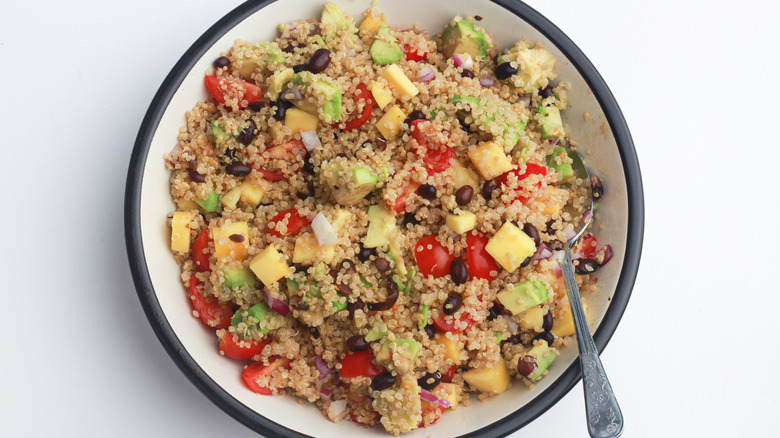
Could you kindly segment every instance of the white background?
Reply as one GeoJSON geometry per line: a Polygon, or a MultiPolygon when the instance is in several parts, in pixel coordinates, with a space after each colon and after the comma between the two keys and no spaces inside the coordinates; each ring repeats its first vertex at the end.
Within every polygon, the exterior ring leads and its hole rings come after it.
{"type": "MultiPolygon", "coordinates": [[[[215,436],[248,437],[257,436],[214,406],[178,371],[155,337],[141,309],[129,273],[123,237],[123,188],[132,145],[148,104],[169,70],[194,40],[214,22],[240,3],[236,0],[110,1],[75,0],[66,2],[4,2],[0,23],[0,200],[0,267],[6,279],[0,284],[0,312],[6,333],[0,340],[0,437],[70,436],[101,437],[215,436]]],[[[770,281],[778,271],[778,157],[780,5],[776,2],[549,0],[527,2],[552,20],[577,43],[604,76],[622,108],[633,135],[643,172],[647,215],[644,253],[637,283],[623,321],[602,357],[625,415],[625,437],[686,436],[776,436],[780,427],[777,327],[780,287],[770,281]]],[[[582,391],[579,385],[547,413],[513,436],[586,437],[582,391]]]]}

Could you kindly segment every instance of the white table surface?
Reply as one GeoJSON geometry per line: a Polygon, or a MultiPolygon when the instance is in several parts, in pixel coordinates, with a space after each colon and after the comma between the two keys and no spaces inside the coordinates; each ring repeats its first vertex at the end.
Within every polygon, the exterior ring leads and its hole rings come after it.
{"type": "MultiPolygon", "coordinates": [[[[780,270],[777,246],[780,207],[777,127],[780,123],[777,46],[780,41],[780,6],[775,2],[750,0],[737,2],[659,0],[655,2],[535,0],[528,2],[563,29],[591,59],[614,92],[632,131],[644,175],[647,216],[644,253],[632,299],[603,359],[625,415],[625,437],[690,436],[777,436],[780,425],[777,325],[780,287],[769,278],[780,270]]],[[[0,118],[3,128],[0,150],[0,200],[0,266],[7,279],[0,285],[4,334],[0,342],[0,436],[247,437],[257,436],[214,406],[179,371],[156,339],[141,309],[129,273],[123,235],[123,200],[125,177],[133,141],[150,100],[172,65],[203,31],[238,4],[239,0],[112,1],[76,0],[65,2],[5,2],[0,17],[0,118]]],[[[579,385],[547,413],[513,436],[586,437],[582,391],[579,385]]]]}

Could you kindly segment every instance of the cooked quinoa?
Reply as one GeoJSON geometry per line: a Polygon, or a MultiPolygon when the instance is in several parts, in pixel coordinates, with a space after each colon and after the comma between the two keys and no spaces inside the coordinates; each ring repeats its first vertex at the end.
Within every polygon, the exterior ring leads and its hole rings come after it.
{"type": "MultiPolygon", "coordinates": [[[[326,4],[321,18],[279,25],[279,38],[270,42],[237,41],[204,76],[211,96],[188,111],[174,151],[165,156],[176,211],[170,215],[171,246],[197,317],[215,329],[220,354],[246,363],[243,373],[248,389],[263,395],[285,393],[313,403],[332,421],[348,420],[385,429],[395,435],[435,423],[448,410],[467,403],[472,392],[481,400],[500,394],[519,381],[531,388],[554,363],[559,349],[568,345],[574,330],[558,262],[565,241],[580,224],[564,207],[583,204],[588,183],[600,199],[604,192],[599,180],[585,181],[575,178],[566,151],[576,145],[567,135],[559,113],[566,109],[568,84],[556,81],[555,58],[538,43],[520,41],[504,51],[494,46],[492,37],[471,18],[455,17],[438,36],[424,30],[391,28],[378,8],[368,9],[356,22],[334,4],[326,4]]],[[[573,251],[580,286],[585,295],[595,286],[594,272],[611,258],[611,246],[598,247],[595,236],[587,234],[573,251]]]]}

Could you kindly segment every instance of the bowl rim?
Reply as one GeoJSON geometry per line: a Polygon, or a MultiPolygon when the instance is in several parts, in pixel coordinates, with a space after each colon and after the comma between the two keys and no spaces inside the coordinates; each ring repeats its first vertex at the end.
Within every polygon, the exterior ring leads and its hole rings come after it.
{"type": "MultiPolygon", "coordinates": [[[[146,263],[140,227],[140,205],[145,164],[154,134],[167,107],[182,81],[200,57],[227,32],[246,18],[278,0],[248,0],[238,6],[214,24],[195,41],[176,63],[157,91],[142,121],[132,152],[126,183],[124,210],[126,247],[133,280],[144,311],[156,335],[173,361],[185,375],[202,393],[227,414],[251,429],[267,436],[285,436],[304,437],[308,436],[278,424],[256,412],[234,398],[217,384],[197,363],[188,352],[167,321],[154,290],[146,263]]],[[[644,198],[640,168],[633,141],[621,110],[606,83],[590,61],[568,36],[544,16],[526,4],[515,0],[489,0],[522,19],[549,39],[564,54],[590,87],[601,107],[614,135],[626,178],[628,219],[625,257],[615,292],[594,338],[598,351],[602,352],[612,336],[627,306],[636,278],[641,257],[644,229],[644,198]]],[[[580,362],[575,360],[549,387],[530,402],[498,421],[460,437],[495,437],[508,435],[529,423],[549,409],[569,392],[581,379],[580,362]]]]}

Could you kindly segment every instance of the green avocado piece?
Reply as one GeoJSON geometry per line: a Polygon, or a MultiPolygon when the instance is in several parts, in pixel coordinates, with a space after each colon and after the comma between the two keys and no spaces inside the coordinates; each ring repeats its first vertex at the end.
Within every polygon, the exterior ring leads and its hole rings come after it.
{"type": "Polygon", "coordinates": [[[218,210],[219,204],[219,196],[216,191],[212,190],[208,197],[203,200],[196,200],[195,202],[202,207],[205,211],[210,212],[214,212],[218,210]]]}
{"type": "MultiPolygon", "coordinates": [[[[235,327],[243,321],[248,327],[247,332],[254,329],[264,334],[285,326],[288,324],[288,320],[272,310],[265,302],[254,305],[245,310],[236,312],[231,321],[231,325],[235,327]]],[[[248,333],[239,330],[238,334],[241,339],[244,339],[248,333]]]]}
{"type": "Polygon", "coordinates": [[[526,93],[530,93],[535,89],[541,88],[542,85],[548,83],[550,79],[554,77],[554,72],[555,58],[546,49],[537,46],[532,49],[523,44],[519,43],[505,53],[497,58],[498,63],[517,61],[519,71],[510,80],[513,86],[521,88],[526,93]]]}
{"type": "Polygon", "coordinates": [[[560,182],[568,182],[574,175],[573,169],[566,152],[566,148],[558,146],[554,149],[551,154],[547,157],[546,162],[547,166],[553,169],[561,175],[560,182]],[[562,156],[565,161],[559,164],[555,158],[562,156]]]}
{"type": "MultiPolygon", "coordinates": [[[[499,139],[504,148],[505,152],[509,152],[515,147],[526,127],[526,123],[520,122],[511,125],[504,121],[506,115],[513,112],[511,106],[502,100],[497,100],[489,105],[485,105],[480,99],[470,96],[455,95],[450,99],[449,103],[465,102],[473,109],[485,107],[492,107],[495,109],[487,113],[484,121],[477,127],[485,132],[486,126],[489,122],[499,120],[504,126],[504,133],[499,139]]],[[[458,113],[459,117],[466,115],[458,113]]]]}
{"type": "Polygon", "coordinates": [[[369,51],[371,57],[375,64],[380,65],[386,65],[400,60],[403,56],[403,52],[396,39],[393,35],[386,23],[382,23],[378,31],[369,51]]]}
{"type": "Polygon", "coordinates": [[[534,372],[529,375],[528,378],[533,381],[537,380],[541,377],[543,373],[557,357],[557,352],[555,349],[548,345],[546,341],[539,340],[527,354],[535,358],[537,367],[534,372]]]}
{"type": "Polygon", "coordinates": [[[546,107],[544,106],[539,106],[538,111],[541,116],[540,118],[541,130],[542,136],[547,139],[559,139],[565,136],[560,111],[557,107],[553,106],[546,107]]]}
{"type": "Polygon", "coordinates": [[[226,131],[224,127],[220,126],[216,120],[211,122],[212,134],[215,141],[218,145],[227,143],[234,136],[226,131]]]}
{"type": "Polygon", "coordinates": [[[413,373],[399,376],[400,381],[395,387],[379,391],[374,392],[374,396],[373,406],[380,415],[380,420],[383,426],[388,430],[392,430],[396,435],[399,433],[406,433],[418,428],[420,423],[419,419],[422,413],[422,401],[419,395],[420,391],[419,385],[413,373]],[[404,400],[402,409],[398,409],[398,400],[404,400]]]}
{"type": "Polygon", "coordinates": [[[331,190],[335,201],[342,205],[353,205],[361,200],[376,188],[380,178],[371,170],[364,166],[357,166],[350,169],[346,179],[341,176],[343,168],[342,164],[338,162],[329,162],[323,166],[323,178],[331,190]]]}
{"type": "Polygon", "coordinates": [[[455,53],[464,54],[469,54],[473,58],[486,56],[488,50],[492,45],[490,38],[484,31],[473,23],[459,17],[455,17],[445,28],[442,34],[442,45],[441,50],[446,58],[451,58],[455,53]]]}
{"type": "Polygon", "coordinates": [[[255,275],[249,269],[243,268],[233,268],[224,272],[224,286],[230,289],[237,289],[241,287],[246,286],[253,288],[257,286],[257,281],[255,275]]]}
{"type": "Polygon", "coordinates": [[[347,16],[341,8],[336,3],[327,3],[324,7],[321,17],[320,24],[320,28],[322,29],[326,42],[328,42],[332,39],[340,34],[344,30],[350,29],[351,30],[350,34],[354,34],[356,31],[354,24],[351,18],[347,16]]]}
{"type": "Polygon", "coordinates": [[[307,112],[319,114],[321,119],[327,122],[336,122],[341,120],[342,104],[342,98],[340,90],[338,86],[321,76],[301,72],[292,76],[288,83],[298,84],[304,99],[291,102],[297,107],[307,112]],[[318,108],[310,101],[325,101],[319,112],[318,108]]]}
{"type": "Polygon", "coordinates": [[[371,330],[365,337],[366,342],[372,342],[380,339],[388,334],[388,332],[386,331],[371,330]]]}
{"type": "Polygon", "coordinates": [[[388,370],[403,373],[414,368],[414,365],[421,349],[420,343],[411,339],[397,338],[394,340],[385,340],[382,344],[379,351],[376,356],[376,360],[385,364],[388,370]]]}
{"type": "Polygon", "coordinates": [[[420,304],[419,310],[422,316],[422,318],[418,323],[418,328],[422,330],[423,329],[424,329],[427,324],[427,323],[429,316],[430,310],[430,306],[426,304],[422,304],[421,306],[420,304]]]}
{"type": "Polygon", "coordinates": [[[375,248],[384,246],[390,244],[390,236],[396,226],[394,212],[380,205],[371,205],[368,210],[369,225],[366,237],[363,243],[364,247],[369,248],[375,248]]]}
{"type": "Polygon", "coordinates": [[[545,285],[542,281],[532,281],[528,280],[517,285],[512,289],[505,290],[496,295],[502,305],[514,315],[524,311],[547,301],[549,293],[545,285]]]}
{"type": "Polygon", "coordinates": [[[265,42],[251,44],[251,50],[248,55],[237,56],[236,60],[237,61],[239,76],[246,78],[250,78],[252,74],[259,68],[259,63],[262,62],[264,66],[268,66],[268,64],[273,63],[282,64],[286,59],[283,52],[275,43],[265,42]]]}

